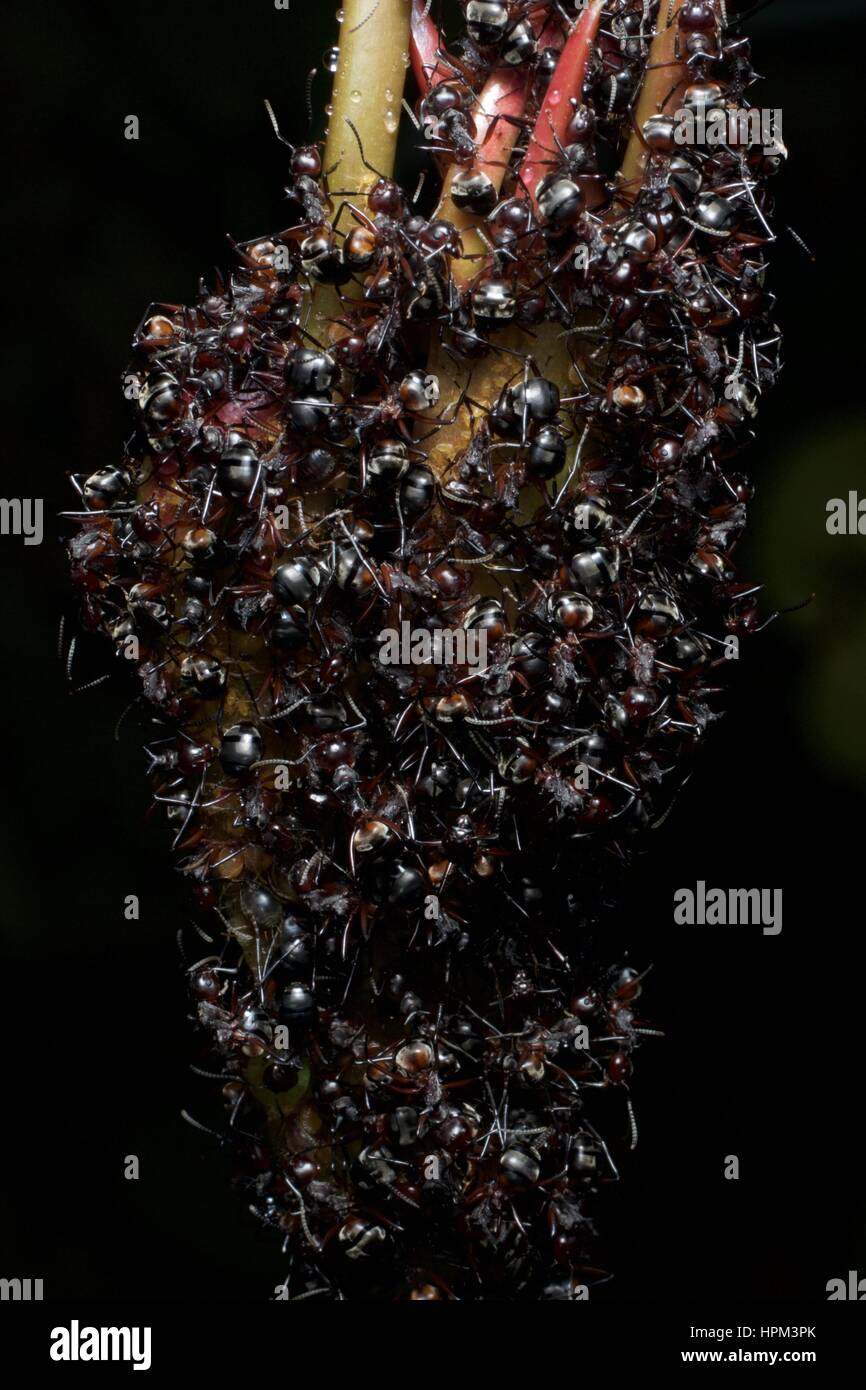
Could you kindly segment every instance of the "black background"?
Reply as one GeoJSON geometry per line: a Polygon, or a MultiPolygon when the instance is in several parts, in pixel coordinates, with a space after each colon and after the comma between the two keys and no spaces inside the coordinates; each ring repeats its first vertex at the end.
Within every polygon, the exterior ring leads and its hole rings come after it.
{"type": "MultiPolygon", "coordinates": [[[[47,1297],[262,1298],[285,1276],[279,1252],[232,1196],[214,1146],[178,1118],[181,1107],[207,1117],[206,1086],[187,1070],[193,1054],[176,936],[185,914],[163,834],[145,820],[144,762],[134,720],[112,735],[127,696],[119,680],[70,698],[55,653],[57,622],[69,605],[57,510],[72,503],[66,472],[89,472],[116,459],[128,423],[119,383],[133,329],[150,300],[180,302],[194,295],[198,276],[228,262],[227,231],[240,240],[285,224],[284,151],[272,137],[261,102],[269,96],[287,134],[306,130],[302,74],[319,64],[312,96],[320,134],[327,85],[320,54],[336,37],[332,6],[297,0],[282,14],[267,0],[128,0],[101,15],[57,3],[20,5],[5,18],[6,248],[3,265],[3,496],[44,496],[48,526],[41,548],[1,538],[4,655],[2,884],[3,1200],[0,1276],[43,1277],[47,1297]],[[123,1180],[126,1154],[140,1156],[141,1181],[123,1180]],[[140,895],[141,921],[124,920],[123,898],[140,895]],[[140,141],[123,139],[124,116],[140,118],[140,141]]],[[[768,611],[817,594],[810,608],[780,619],[745,651],[726,720],[715,728],[697,776],[628,879],[619,925],[639,966],[654,965],[645,986],[646,1013],[668,1036],[641,1053],[634,1092],[642,1141],[607,1209],[616,1298],[673,1301],[685,1295],[823,1299],[827,1279],[866,1266],[866,1216],[861,1163],[864,956],[861,888],[866,630],[862,607],[865,539],[825,536],[825,500],[862,485],[862,214],[856,212],[864,27],[853,5],[777,1],[749,24],[762,83],[753,100],[782,110],[790,161],[777,182],[780,245],[772,280],[787,344],[787,372],[761,410],[747,466],[759,485],[741,569],[768,584],[768,611]],[[714,885],[782,887],[784,932],[673,927],[672,892],[701,878],[714,885]],[[816,254],[814,265],[782,229],[791,222],[816,254]],[[722,1179],[726,1154],[741,1157],[740,1181],[722,1179]]]]}

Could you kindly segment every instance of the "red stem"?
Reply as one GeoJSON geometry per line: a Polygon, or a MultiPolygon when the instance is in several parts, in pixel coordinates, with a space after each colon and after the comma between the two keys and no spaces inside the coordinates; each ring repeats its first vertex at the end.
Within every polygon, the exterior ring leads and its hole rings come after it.
{"type": "MultiPolygon", "coordinates": [[[[492,72],[480,93],[474,113],[476,156],[468,170],[460,170],[452,164],[445,176],[439,214],[454,217],[456,211],[450,203],[450,185],[457,172],[485,172],[499,192],[512,151],[520,131],[518,123],[525,110],[528,81],[521,82],[519,73],[512,67],[505,66],[492,72]]],[[[560,48],[564,40],[558,23],[546,23],[547,11],[542,15],[532,14],[530,20],[538,37],[539,45],[560,48]]],[[[414,0],[415,4],[423,4],[423,0],[414,0]]],[[[468,225],[471,219],[464,219],[468,225]]]]}
{"type": "Polygon", "coordinates": [[[537,119],[520,172],[519,181],[534,203],[536,187],[549,170],[556,157],[555,138],[564,144],[566,130],[572,114],[571,97],[580,99],[593,46],[605,0],[591,0],[566,41],[537,119]]]}
{"type": "Polygon", "coordinates": [[[534,12],[529,15],[529,21],[535,33],[539,50],[546,47],[561,50],[566,40],[562,30],[562,24],[558,17],[551,18],[547,10],[540,12],[534,12]]]}
{"type": "Polygon", "coordinates": [[[456,174],[464,172],[484,172],[499,192],[506,172],[509,160],[520,131],[519,120],[525,108],[527,83],[510,67],[498,69],[492,73],[479,96],[478,105],[474,112],[476,155],[468,169],[455,163],[450,164],[446,173],[436,215],[451,222],[459,229],[465,254],[452,262],[452,273],[456,280],[464,282],[478,273],[479,265],[476,258],[486,255],[486,244],[478,237],[477,228],[480,219],[466,209],[456,208],[451,199],[451,187],[456,174]],[[515,117],[516,121],[501,119],[506,116],[515,117]]]}
{"type": "Polygon", "coordinates": [[[426,96],[431,86],[454,75],[451,71],[440,62],[437,55],[444,50],[438,27],[426,12],[428,0],[412,0],[410,50],[413,72],[421,94],[426,96]]]}
{"type": "MultiPolygon", "coordinates": [[[[524,111],[526,100],[526,84],[512,66],[495,70],[490,76],[480,95],[477,108],[473,114],[475,123],[475,142],[478,155],[472,167],[478,169],[493,160],[507,159],[517,137],[518,129],[506,116],[519,120],[524,111]]],[[[505,170],[487,173],[498,187],[501,183],[505,170]]]]}

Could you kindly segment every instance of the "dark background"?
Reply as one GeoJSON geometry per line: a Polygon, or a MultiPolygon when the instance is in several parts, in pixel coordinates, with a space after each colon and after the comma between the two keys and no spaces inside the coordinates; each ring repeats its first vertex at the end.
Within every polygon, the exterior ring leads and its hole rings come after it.
{"type": "MultiPolygon", "coordinates": [[[[113,739],[126,694],[116,683],[70,698],[55,652],[58,617],[69,605],[57,510],[72,503],[65,472],[89,472],[116,459],[128,424],[119,384],[132,332],[149,300],[181,302],[195,295],[197,277],[228,261],[226,231],[241,240],[285,224],[284,151],[272,137],[261,102],[269,96],[287,134],[306,130],[302,74],[318,63],[313,99],[320,133],[328,82],[320,55],[335,40],[334,5],[297,0],[282,14],[267,0],[129,0],[99,14],[59,3],[18,5],[4,20],[7,251],[3,263],[3,496],[43,495],[48,519],[43,547],[1,538],[5,797],[0,845],[4,1123],[0,1276],[44,1277],[46,1296],[262,1298],[285,1274],[278,1250],[231,1195],[212,1143],[179,1120],[181,1107],[206,1116],[207,1085],[187,1071],[193,1052],[176,935],[185,915],[163,835],[143,819],[148,797],[134,719],[113,739]],[[141,1181],[123,1181],[124,1155],[141,1157],[141,1181]],[[141,921],[124,920],[123,898],[140,895],[141,921]],[[125,115],[141,118],[139,142],[122,138],[125,115]]],[[[640,1054],[635,1093],[642,1142],[606,1217],[618,1279],[611,1297],[675,1301],[685,1295],[824,1299],[827,1279],[866,1266],[866,1203],[862,1179],[863,812],[866,539],[825,535],[825,501],[864,484],[862,213],[856,212],[864,27],[859,5],[777,0],[748,25],[765,82],[752,93],[755,103],[782,108],[790,161],[776,184],[780,241],[772,282],[787,343],[787,372],[760,412],[757,441],[745,464],[758,483],[742,570],[767,582],[767,611],[817,595],[809,608],[779,620],[745,650],[730,706],[680,804],[629,876],[620,924],[637,965],[654,964],[645,988],[646,1013],[668,1036],[640,1054]],[[784,888],[784,932],[673,927],[672,892],[701,878],[709,884],[784,888]],[[740,1182],[723,1181],[724,1155],[741,1157],[740,1182]],[[791,222],[815,253],[814,265],[782,229],[791,222]]]]}

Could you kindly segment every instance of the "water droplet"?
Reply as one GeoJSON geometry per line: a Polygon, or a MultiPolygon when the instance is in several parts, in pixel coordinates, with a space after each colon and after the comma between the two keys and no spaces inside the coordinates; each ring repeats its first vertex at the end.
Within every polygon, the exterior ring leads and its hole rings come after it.
{"type": "Polygon", "coordinates": [[[397,131],[399,123],[398,119],[393,110],[387,110],[385,114],[384,123],[386,131],[391,135],[397,131]]]}
{"type": "Polygon", "coordinates": [[[350,93],[350,99],[353,104],[357,104],[361,101],[362,95],[361,91],[357,89],[353,89],[350,93]]]}
{"type": "Polygon", "coordinates": [[[331,73],[336,73],[339,61],[339,47],[330,47],[323,55],[323,64],[327,71],[331,73]]]}
{"type": "Polygon", "coordinates": [[[333,113],[333,106],[331,103],[327,103],[324,108],[326,114],[329,118],[333,113]]]}
{"type": "Polygon", "coordinates": [[[392,88],[386,88],[384,93],[384,97],[386,102],[389,106],[393,104],[394,100],[394,94],[392,88]]]}
{"type": "Polygon", "coordinates": [[[342,24],[344,20],[345,16],[345,12],[343,8],[339,8],[336,13],[336,19],[338,24],[342,24]]]}
{"type": "Polygon", "coordinates": [[[558,105],[561,100],[561,92],[557,89],[552,89],[549,93],[547,98],[549,105],[554,106],[558,105]]]}
{"type": "Polygon", "coordinates": [[[409,68],[411,61],[410,55],[408,51],[404,51],[401,56],[401,60],[405,68],[409,68]]]}

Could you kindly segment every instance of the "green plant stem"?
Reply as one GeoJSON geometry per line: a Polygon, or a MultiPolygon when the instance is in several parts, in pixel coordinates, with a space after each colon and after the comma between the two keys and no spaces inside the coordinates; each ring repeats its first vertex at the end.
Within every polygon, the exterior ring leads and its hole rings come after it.
{"type": "MultiPolygon", "coordinates": [[[[324,162],[333,204],[332,222],[337,226],[338,240],[358,225],[350,207],[365,211],[366,194],[379,175],[389,178],[393,175],[402,98],[409,59],[411,5],[406,0],[345,0],[340,36],[338,65],[334,80],[324,162]]],[[[306,330],[319,341],[326,342],[331,338],[331,322],[340,312],[340,297],[331,286],[316,286],[306,330]]],[[[351,296],[354,287],[350,284],[342,293],[351,296]]]]}

